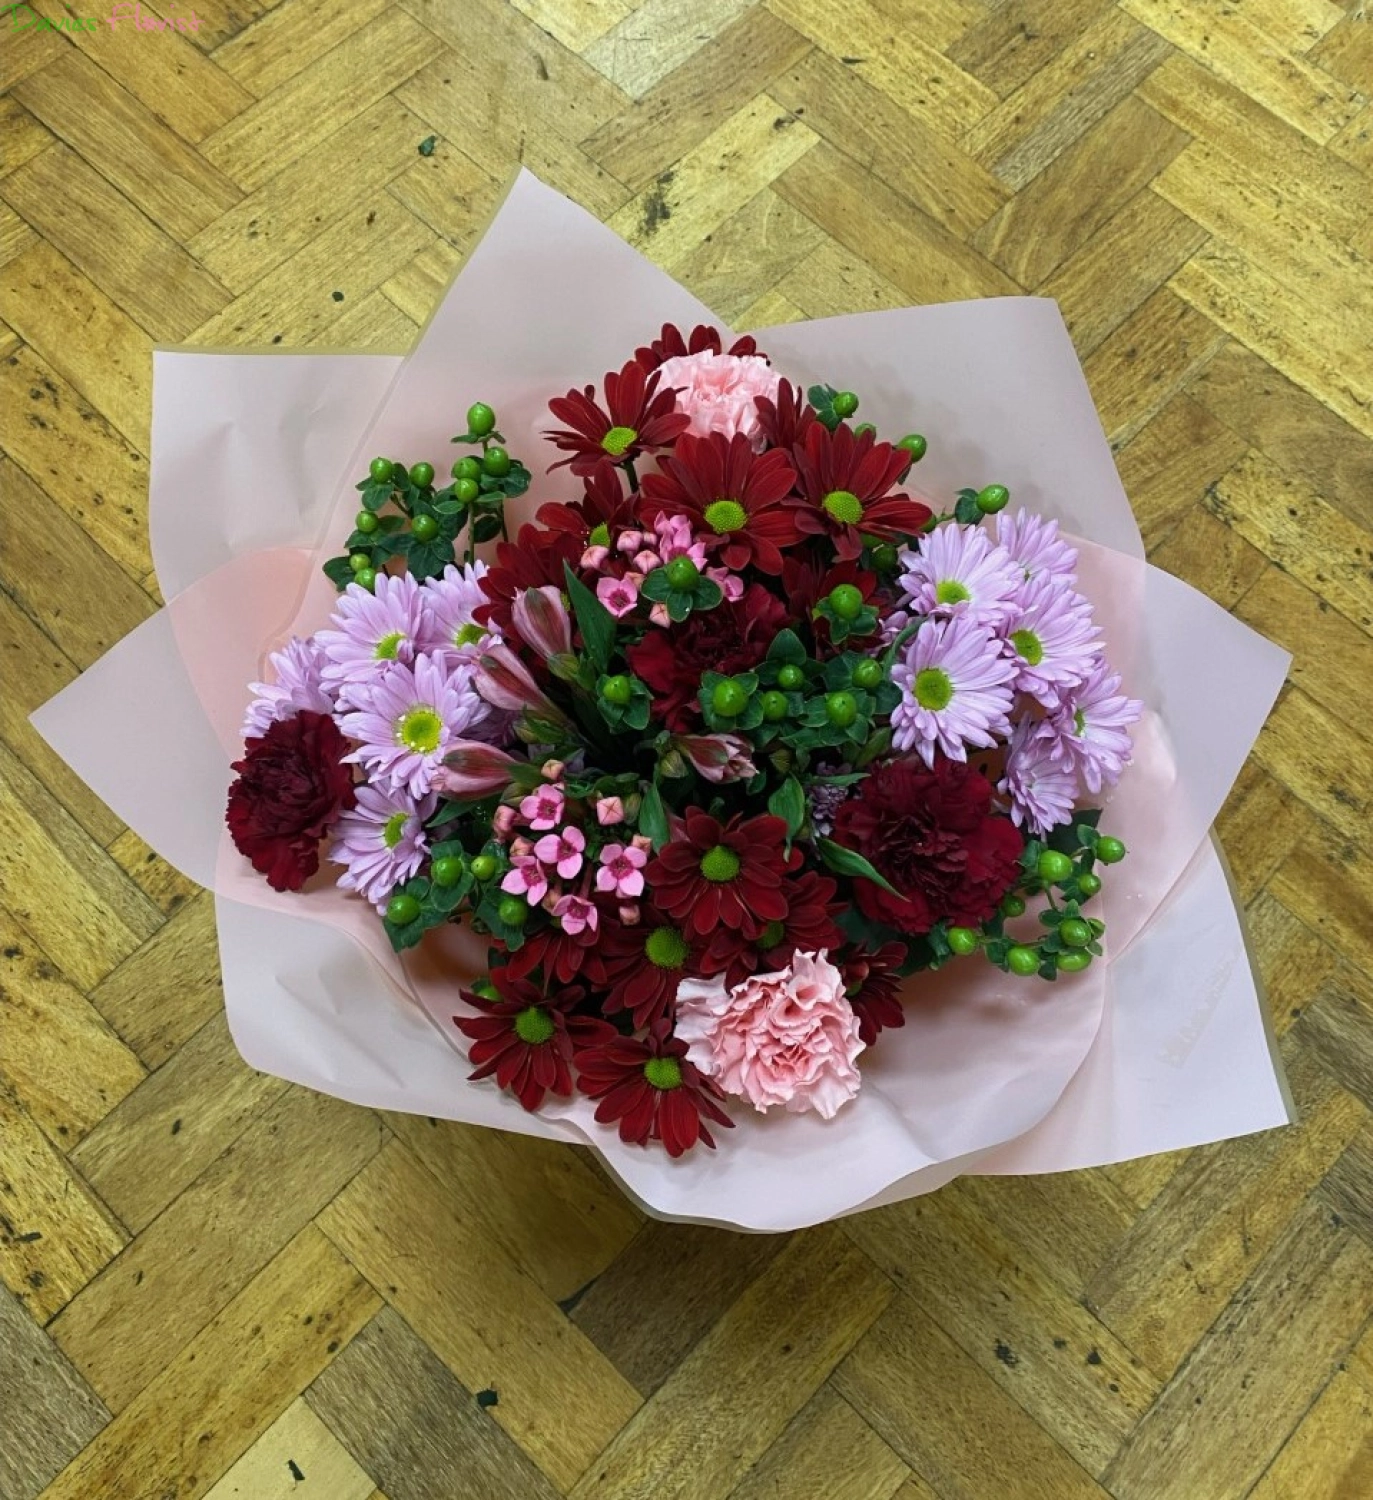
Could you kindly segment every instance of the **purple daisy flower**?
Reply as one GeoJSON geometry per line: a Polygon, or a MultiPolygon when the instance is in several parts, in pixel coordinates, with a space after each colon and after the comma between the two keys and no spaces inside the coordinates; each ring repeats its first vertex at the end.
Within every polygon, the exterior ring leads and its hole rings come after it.
{"type": "Polygon", "coordinates": [[[939,617],[960,616],[997,630],[1012,611],[1013,601],[1024,578],[1004,549],[994,546],[985,532],[977,527],[948,522],[920,539],[918,551],[904,550],[900,556],[906,568],[898,580],[913,607],[922,614],[939,617]]]}
{"type": "Polygon", "coordinates": [[[1078,780],[1075,774],[1060,764],[1055,757],[1055,735],[1045,721],[1025,718],[1014,726],[1009,744],[1004,776],[997,789],[1010,799],[1010,815],[1016,826],[1027,825],[1034,834],[1042,837],[1071,817],[1078,793],[1078,780]]]}
{"type": "Polygon", "coordinates": [[[363,784],[357,788],[355,808],[344,813],[335,825],[335,840],[330,853],[332,861],[346,867],[337,884],[343,889],[355,891],[382,911],[393,889],[418,873],[429,847],[423,826],[437,805],[437,794],[430,793],[417,803],[404,791],[363,784]]]}
{"type": "Polygon", "coordinates": [[[342,594],[332,620],[338,628],[318,632],[316,637],[327,659],[323,674],[325,683],[335,687],[344,704],[356,705],[364,696],[369,683],[393,663],[408,664],[414,660],[425,625],[425,615],[420,587],[409,574],[394,577],[378,572],[373,591],[351,583],[342,594]]]}
{"type": "Polygon", "coordinates": [[[369,686],[364,704],[338,717],[339,728],[360,747],[344,759],[361,764],[369,775],[417,798],[426,794],[452,740],[467,737],[470,727],[484,715],[487,706],[471,686],[470,669],[451,670],[445,657],[419,653],[411,666],[395,661],[369,686]]]}
{"type": "Polygon", "coordinates": [[[1077,551],[1060,538],[1058,522],[1024,510],[1004,511],[996,517],[996,541],[1007,552],[1027,581],[1048,575],[1071,585],[1075,580],[1077,551]]]}
{"type": "Polygon", "coordinates": [[[255,696],[247,711],[242,731],[244,739],[263,736],[272,722],[288,719],[305,710],[332,715],[335,707],[333,696],[324,687],[322,680],[325,658],[315,638],[293,637],[281,650],[270,654],[268,662],[275,679],[272,683],[258,682],[250,685],[250,690],[255,696]]]}
{"type": "Polygon", "coordinates": [[[1016,667],[1004,654],[1002,642],[985,628],[961,615],[947,620],[932,620],[923,625],[909,643],[904,660],[893,667],[892,679],[902,690],[902,700],[892,712],[893,745],[902,752],[915,748],[929,766],[937,749],[953,760],[966,761],[968,747],[991,748],[999,735],[1007,734],[1013,697],[1010,685],[1016,667]]]}
{"type": "Polygon", "coordinates": [[[1121,679],[1103,659],[1098,658],[1083,682],[1069,693],[1059,710],[1046,722],[1053,727],[1053,754],[1060,765],[1079,776],[1093,795],[1115,784],[1132,754],[1132,743],[1128,728],[1141,717],[1143,704],[1120,693],[1121,679]]]}
{"type": "Polygon", "coordinates": [[[1021,588],[1016,609],[1004,626],[1006,644],[1017,672],[1012,685],[1015,690],[1029,694],[1048,710],[1057,710],[1066,692],[1082,683],[1097,661],[1101,635],[1093,620],[1090,603],[1053,576],[1041,574],[1021,588]]]}
{"type": "Polygon", "coordinates": [[[473,618],[475,609],[488,601],[480,586],[480,580],[487,570],[485,562],[478,561],[460,568],[450,563],[440,577],[430,579],[421,587],[426,619],[418,649],[434,654],[441,651],[463,662],[474,663],[481,651],[501,638],[473,618]]]}

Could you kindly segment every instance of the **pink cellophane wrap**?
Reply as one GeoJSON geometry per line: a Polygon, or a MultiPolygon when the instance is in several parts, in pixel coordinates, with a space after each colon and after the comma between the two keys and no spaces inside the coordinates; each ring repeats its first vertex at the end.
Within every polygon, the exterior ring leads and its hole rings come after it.
{"type": "Polygon", "coordinates": [[[1008,484],[1017,504],[1057,517],[1080,547],[1080,575],[1128,691],[1148,704],[1131,765],[1102,818],[1132,851],[1104,882],[1108,961],[1053,985],[1016,980],[971,961],[908,982],[907,1023],[862,1056],[864,1088],[833,1120],[735,1110],[739,1128],[675,1163],[659,1150],[623,1145],[579,1097],[530,1114],[490,1084],[472,1084],[454,1016],[459,982],[481,970],[485,946],[465,928],[448,928],[402,959],[394,955],[370,906],[335,889],[328,864],[304,895],[275,894],[235,851],[224,832],[223,809],[248,691],[272,648],[323,625],[336,595],[317,567],[350,528],[355,477],[377,451],[448,465],[447,439],[471,399],[491,402],[512,451],[531,462],[536,482],[510,519],[577,487],[565,471],[544,478],[546,399],[618,367],[664,323],[717,322],[706,308],[579,208],[523,173],[410,356],[157,353],[149,525],[167,606],[33,716],[39,731],[127,823],[179,870],[215,891],[226,1006],[236,1044],[252,1066],[361,1104],[462,1120],[592,1146],[633,1197],[656,1216],[758,1230],[786,1230],[928,1191],[961,1172],[1039,1173],[1095,1165],[1279,1126],[1290,1118],[1231,887],[1209,829],[1283,681],[1289,657],[1188,586],[1149,566],[1065,327],[1052,301],[1012,298],[858,315],[762,330],[758,342],[787,377],[860,390],[864,417],[886,432],[925,430],[932,446],[913,479],[939,502],[965,485],[1008,484]]]}

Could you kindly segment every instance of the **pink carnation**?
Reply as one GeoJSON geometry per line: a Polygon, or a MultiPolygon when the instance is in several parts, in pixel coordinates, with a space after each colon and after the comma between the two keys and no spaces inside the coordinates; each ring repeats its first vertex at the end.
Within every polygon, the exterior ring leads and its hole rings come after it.
{"type": "Polygon", "coordinates": [[[675,387],[677,411],[690,417],[689,432],[701,437],[716,431],[728,438],[742,432],[756,448],[762,448],[763,436],[755,402],[760,395],[776,402],[781,379],[764,358],[757,356],[737,356],[704,352],[669,358],[659,367],[660,389],[675,387]]]}
{"type": "Polygon", "coordinates": [[[843,975],[822,953],[796,952],[789,966],[777,972],[754,975],[729,990],[717,979],[686,979],[679,986],[675,1036],[688,1043],[688,1059],[727,1093],[747,1098],[760,1112],[780,1104],[789,1112],[815,1111],[828,1120],[858,1091],[861,1079],[854,1059],[863,1048],[857,1016],[845,996],[843,975]]]}

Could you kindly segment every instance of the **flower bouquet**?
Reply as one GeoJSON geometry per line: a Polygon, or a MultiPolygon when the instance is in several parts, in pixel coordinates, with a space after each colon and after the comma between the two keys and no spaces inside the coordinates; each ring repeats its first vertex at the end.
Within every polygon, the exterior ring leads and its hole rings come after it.
{"type": "Polygon", "coordinates": [[[1263,1128],[1287,1119],[1231,894],[1207,830],[1280,684],[1286,658],[1196,593],[1148,566],[1053,305],[1018,299],[831,320],[739,338],[590,218],[523,174],[411,356],[158,356],[151,531],[168,608],[36,716],[40,728],[152,845],[216,892],[229,1020],[250,1062],[348,1098],[587,1143],[653,1213],[754,1228],[784,1229],[930,1189],[960,1171],[1051,1171],[1263,1128]],[[439,477],[455,394],[471,404],[450,473],[439,477]],[[94,711],[108,729],[97,748],[81,730],[94,711]]]}

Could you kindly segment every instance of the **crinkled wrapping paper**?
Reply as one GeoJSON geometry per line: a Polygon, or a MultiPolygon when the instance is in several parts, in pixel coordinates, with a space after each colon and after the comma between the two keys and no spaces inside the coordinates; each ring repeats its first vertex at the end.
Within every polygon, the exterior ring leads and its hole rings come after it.
{"type": "Polygon", "coordinates": [[[881,432],[925,431],[931,449],[908,485],[941,502],[965,484],[1007,483],[1017,504],[1057,517],[1081,545],[1081,576],[1127,690],[1148,704],[1131,765],[1102,818],[1132,849],[1104,884],[1107,958],[1081,975],[1038,985],[968,962],[908,982],[907,1024],[863,1055],[864,1089],[834,1120],[736,1110],[739,1128],[677,1162],[594,1124],[589,1100],[554,1101],[532,1116],[489,1084],[474,1085],[452,1021],[459,981],[481,970],[485,946],[465,928],[448,929],[399,959],[368,906],[334,889],[327,868],[303,896],[274,894],[229,844],[221,818],[248,690],[272,648],[322,625],[336,596],[317,566],[350,528],[354,478],[376,452],[446,465],[457,415],[475,398],[494,405],[512,451],[529,461],[537,480],[512,521],[576,487],[566,470],[544,479],[546,399],[618,366],[663,323],[715,322],[711,312],[583,211],[523,172],[410,356],[156,353],[150,527],[159,582],[170,603],[33,716],[39,731],[128,824],[179,870],[215,891],[226,1007],[236,1045],[254,1067],[365,1105],[451,1118],[589,1145],[649,1213],[754,1230],[786,1230],[928,1191],[961,1172],[1028,1174],[1096,1165],[1275,1127],[1291,1119],[1231,887],[1209,829],[1283,681],[1289,657],[1188,586],[1149,566],[1065,327],[1053,302],[1012,298],[849,316],[758,331],[759,344],[792,381],[854,388],[881,432]]]}

